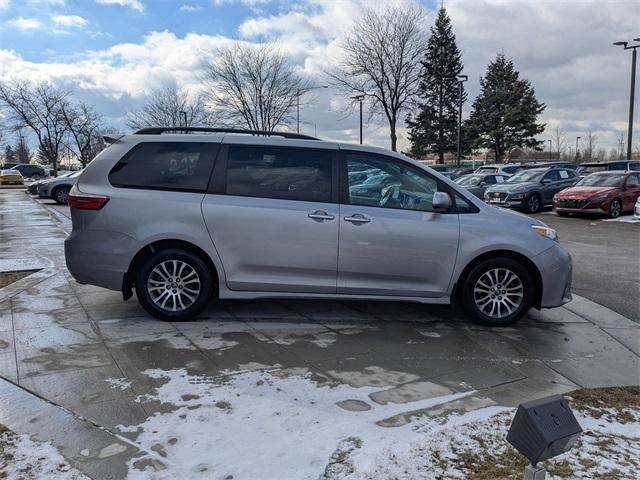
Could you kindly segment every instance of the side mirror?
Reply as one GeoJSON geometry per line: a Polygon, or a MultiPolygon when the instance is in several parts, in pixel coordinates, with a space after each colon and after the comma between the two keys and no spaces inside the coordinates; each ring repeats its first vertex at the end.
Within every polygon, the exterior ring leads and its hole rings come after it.
{"type": "Polygon", "coordinates": [[[488,184],[487,183],[483,181],[482,182],[481,181],[479,185],[480,187],[484,187],[488,184]]]}
{"type": "Polygon", "coordinates": [[[447,213],[451,210],[452,206],[452,200],[449,194],[445,192],[438,191],[434,193],[432,205],[434,211],[440,213],[447,213]]]}

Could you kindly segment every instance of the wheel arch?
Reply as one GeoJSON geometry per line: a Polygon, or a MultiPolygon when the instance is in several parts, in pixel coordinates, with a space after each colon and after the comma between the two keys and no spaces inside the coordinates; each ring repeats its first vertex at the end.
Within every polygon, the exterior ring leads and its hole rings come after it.
{"type": "Polygon", "coordinates": [[[123,278],[122,292],[125,300],[132,296],[132,289],[134,284],[135,272],[141,264],[148,256],[157,251],[172,248],[176,248],[188,251],[197,255],[206,263],[213,275],[214,285],[214,295],[218,295],[219,284],[220,280],[218,270],[213,261],[207,252],[193,243],[184,240],[174,239],[162,239],[150,243],[141,248],[134,256],[131,261],[128,269],[123,278]]]}
{"type": "Polygon", "coordinates": [[[537,310],[541,308],[543,288],[542,276],[538,268],[533,261],[521,253],[510,250],[492,250],[481,254],[473,258],[462,270],[454,286],[451,296],[451,305],[461,305],[462,296],[462,285],[473,268],[483,261],[493,258],[501,257],[506,258],[510,258],[519,262],[532,274],[534,291],[532,304],[537,310]]]}

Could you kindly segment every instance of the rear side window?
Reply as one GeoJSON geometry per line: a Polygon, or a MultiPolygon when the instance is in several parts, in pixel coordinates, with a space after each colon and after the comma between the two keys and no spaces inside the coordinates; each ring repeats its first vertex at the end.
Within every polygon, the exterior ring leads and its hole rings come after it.
{"type": "Polygon", "coordinates": [[[136,145],[114,166],[109,174],[109,182],[115,187],[201,192],[205,192],[218,149],[218,145],[210,143],[162,142],[148,142],[136,145]]]}
{"type": "Polygon", "coordinates": [[[329,203],[331,201],[332,155],[330,151],[281,147],[243,146],[229,147],[227,167],[226,193],[232,195],[329,203]]]}

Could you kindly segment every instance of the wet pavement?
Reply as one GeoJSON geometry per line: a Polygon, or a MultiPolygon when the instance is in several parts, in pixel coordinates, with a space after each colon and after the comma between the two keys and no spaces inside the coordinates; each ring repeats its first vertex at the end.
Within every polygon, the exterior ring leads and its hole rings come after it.
{"type": "MultiPolygon", "coordinates": [[[[123,429],[122,425],[138,425],[156,413],[172,409],[172,405],[144,398],[164,382],[143,373],[151,369],[185,369],[188,374],[224,380],[240,372],[267,371],[281,375],[308,373],[320,384],[378,387],[369,404],[402,404],[475,389],[474,395],[431,410],[402,412],[382,420],[378,425],[393,428],[421,415],[441,415],[448,411],[469,410],[489,405],[513,406],[523,401],[584,387],[640,384],[640,325],[581,296],[563,308],[531,312],[516,326],[505,328],[478,327],[446,308],[394,302],[332,301],[225,301],[212,304],[198,321],[179,323],[160,322],[148,316],[133,298],[123,303],[120,293],[75,283],[64,266],[63,241],[70,226],[66,217],[47,210],[20,191],[0,191],[0,258],[17,260],[40,271],[0,290],[0,374],[6,381],[0,380],[0,422],[42,440],[51,440],[73,464],[91,476],[119,478],[125,474],[127,461],[141,455],[136,432],[123,429]]],[[[366,410],[370,405],[347,400],[340,407],[352,411],[366,410]]]]}

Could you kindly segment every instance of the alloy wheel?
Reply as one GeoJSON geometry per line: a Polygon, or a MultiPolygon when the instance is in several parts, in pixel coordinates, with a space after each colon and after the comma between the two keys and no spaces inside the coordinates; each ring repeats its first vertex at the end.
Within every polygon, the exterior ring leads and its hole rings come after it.
{"type": "Polygon", "coordinates": [[[540,201],[539,200],[537,196],[538,195],[533,195],[529,198],[528,203],[528,207],[530,212],[535,213],[539,210],[540,201]]]}
{"type": "Polygon", "coordinates": [[[196,271],[192,266],[185,262],[180,260],[167,260],[160,263],[154,268],[149,276],[147,283],[147,290],[153,302],[159,307],[164,310],[174,312],[178,312],[186,310],[197,301],[201,291],[201,284],[200,279],[196,271]]]}
{"type": "Polygon", "coordinates": [[[610,209],[610,217],[612,218],[616,218],[620,215],[621,211],[621,205],[619,200],[615,199],[614,199],[611,204],[610,209]]]}
{"type": "Polygon", "coordinates": [[[519,308],[522,303],[524,295],[524,286],[519,276],[512,271],[506,268],[495,268],[487,271],[479,277],[474,287],[474,300],[477,307],[483,313],[492,318],[497,319],[506,317],[512,314],[519,308]]]}

